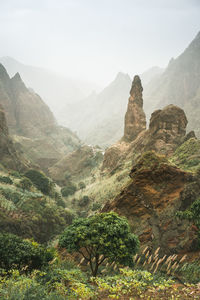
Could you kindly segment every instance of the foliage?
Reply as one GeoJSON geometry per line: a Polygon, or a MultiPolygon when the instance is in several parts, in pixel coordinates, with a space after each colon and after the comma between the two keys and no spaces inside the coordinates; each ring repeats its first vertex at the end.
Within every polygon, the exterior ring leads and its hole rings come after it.
{"type": "Polygon", "coordinates": [[[198,248],[200,248],[200,198],[196,200],[195,200],[190,207],[190,208],[184,211],[180,211],[176,214],[179,218],[192,220],[198,229],[198,248]]]}
{"type": "Polygon", "coordinates": [[[98,277],[93,280],[97,285],[99,291],[103,290],[108,293],[109,298],[118,299],[120,295],[125,295],[129,294],[134,295],[140,295],[141,291],[145,291],[149,288],[154,289],[159,286],[160,289],[164,289],[171,286],[173,282],[171,279],[167,280],[162,277],[158,278],[147,271],[136,270],[132,270],[128,268],[120,268],[120,274],[113,276],[106,276],[103,278],[98,277]]]}
{"type": "Polygon", "coordinates": [[[194,171],[200,166],[200,141],[194,138],[192,138],[190,139],[177,148],[171,159],[170,159],[172,163],[173,163],[185,170],[189,170],[194,171]]]}
{"type": "Polygon", "coordinates": [[[179,275],[182,279],[182,281],[195,284],[196,283],[198,283],[200,278],[200,266],[199,262],[195,262],[191,263],[185,263],[180,269],[178,273],[179,273],[179,275]]]}
{"type": "Polygon", "coordinates": [[[26,177],[30,179],[33,184],[43,193],[46,195],[50,195],[53,187],[53,184],[51,180],[45,175],[41,172],[37,170],[31,169],[32,170],[28,170],[25,174],[26,177]]]}
{"type": "Polygon", "coordinates": [[[9,178],[11,177],[5,176],[0,176],[0,182],[3,183],[12,185],[13,183],[12,179],[9,178]]]}
{"type": "Polygon", "coordinates": [[[49,250],[47,250],[38,244],[27,240],[24,240],[17,236],[12,234],[8,234],[0,234],[0,256],[1,258],[0,263],[0,267],[8,271],[14,267],[20,269],[25,268],[30,271],[34,269],[39,269],[53,259],[53,253],[49,250]]]}
{"type": "Polygon", "coordinates": [[[18,185],[18,186],[24,190],[30,190],[32,186],[32,184],[31,180],[28,178],[25,177],[21,179],[18,185]]]}
{"type": "Polygon", "coordinates": [[[115,262],[124,265],[132,265],[133,263],[132,257],[138,249],[139,245],[139,241],[137,237],[130,232],[130,228],[128,222],[125,218],[119,217],[116,213],[110,212],[112,213],[103,213],[92,216],[85,219],[81,218],[75,220],[72,225],[68,226],[60,237],[59,241],[59,245],[61,248],[65,248],[71,253],[78,252],[89,262],[91,270],[93,276],[96,276],[100,265],[107,259],[110,262],[115,262]]]}
{"type": "Polygon", "coordinates": [[[76,192],[77,188],[76,185],[69,181],[66,186],[61,189],[62,196],[65,197],[69,197],[67,196],[72,195],[76,192]]]}
{"type": "Polygon", "coordinates": [[[98,202],[94,202],[96,203],[93,203],[92,207],[92,211],[95,211],[101,208],[101,204],[98,202]]]}

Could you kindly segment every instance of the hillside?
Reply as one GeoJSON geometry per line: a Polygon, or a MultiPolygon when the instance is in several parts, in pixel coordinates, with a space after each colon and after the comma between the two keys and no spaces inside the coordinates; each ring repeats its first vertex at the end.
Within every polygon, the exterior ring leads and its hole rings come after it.
{"type": "Polygon", "coordinates": [[[144,96],[145,103],[144,108],[148,116],[150,115],[155,108],[162,108],[166,105],[170,104],[174,104],[179,106],[183,108],[187,116],[188,120],[188,130],[195,130],[196,134],[200,137],[200,121],[199,117],[200,109],[200,31],[195,38],[180,56],[175,59],[171,59],[167,68],[156,80],[152,80],[147,86],[145,91],[144,96]]]}

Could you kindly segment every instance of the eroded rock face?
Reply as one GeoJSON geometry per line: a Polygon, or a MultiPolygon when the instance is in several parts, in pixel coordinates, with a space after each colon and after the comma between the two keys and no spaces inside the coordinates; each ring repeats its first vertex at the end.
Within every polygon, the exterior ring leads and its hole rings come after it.
{"type": "Polygon", "coordinates": [[[149,247],[155,249],[159,246],[164,253],[172,253],[184,251],[190,251],[194,249],[197,239],[197,232],[193,224],[188,221],[181,220],[175,217],[176,211],[185,209],[194,201],[194,197],[198,197],[200,194],[199,190],[200,184],[200,180],[194,177],[189,173],[183,171],[169,164],[164,157],[160,157],[153,152],[150,152],[145,154],[133,168],[130,174],[132,181],[111,203],[107,203],[102,211],[115,211],[119,214],[127,217],[131,225],[133,230],[139,237],[141,244],[149,247]],[[188,188],[192,183],[192,189],[188,188]]]}
{"type": "Polygon", "coordinates": [[[137,74],[134,78],[130,92],[130,94],[127,111],[125,117],[124,136],[124,140],[128,142],[132,141],[137,137],[140,132],[146,129],[146,119],[145,114],[143,110],[143,102],[142,93],[143,89],[141,83],[140,77],[137,74]]]}
{"type": "Polygon", "coordinates": [[[151,116],[148,134],[148,142],[144,150],[154,150],[159,153],[170,155],[183,141],[186,134],[186,127],[188,122],[184,111],[180,108],[174,105],[168,105],[162,110],[157,110],[153,112],[151,116]]]}

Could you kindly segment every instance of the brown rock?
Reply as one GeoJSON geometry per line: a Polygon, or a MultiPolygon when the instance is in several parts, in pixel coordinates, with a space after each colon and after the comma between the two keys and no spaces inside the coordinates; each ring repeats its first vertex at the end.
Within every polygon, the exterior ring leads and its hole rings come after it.
{"type": "Polygon", "coordinates": [[[188,202],[189,195],[184,191],[188,191],[187,186],[193,182],[193,192],[197,196],[200,194],[199,189],[200,182],[193,178],[190,173],[185,172],[169,164],[164,157],[161,157],[150,151],[142,157],[136,166],[132,169],[131,174],[132,182],[128,184],[114,200],[104,206],[103,211],[114,211],[127,217],[133,229],[134,233],[138,235],[141,243],[155,249],[159,246],[163,252],[170,253],[185,251],[191,251],[197,239],[197,234],[193,228],[189,221],[181,220],[175,217],[176,212],[186,206],[191,205],[188,202]]]}
{"type": "Polygon", "coordinates": [[[127,111],[125,117],[124,138],[125,141],[130,142],[134,140],[138,135],[140,132],[146,129],[146,119],[145,114],[143,110],[143,102],[142,93],[143,89],[141,83],[140,77],[137,74],[134,78],[130,92],[130,94],[127,111]]]}

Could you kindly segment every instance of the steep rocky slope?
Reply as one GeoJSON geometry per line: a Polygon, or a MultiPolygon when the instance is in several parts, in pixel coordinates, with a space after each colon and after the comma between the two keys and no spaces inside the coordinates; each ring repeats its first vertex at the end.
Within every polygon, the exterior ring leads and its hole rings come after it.
{"type": "Polygon", "coordinates": [[[199,117],[200,109],[200,31],[195,38],[182,54],[176,59],[171,59],[167,68],[160,77],[153,81],[149,83],[145,90],[144,97],[145,103],[144,108],[148,116],[152,113],[155,108],[162,108],[166,105],[170,104],[174,104],[179,106],[184,109],[188,119],[188,130],[195,130],[199,137],[200,131],[200,121],[199,117]]]}
{"type": "Polygon", "coordinates": [[[163,157],[159,156],[153,152],[146,152],[133,168],[130,173],[131,181],[112,202],[109,202],[104,206],[103,211],[115,211],[121,215],[126,216],[129,220],[133,230],[139,237],[141,244],[154,249],[161,247],[162,252],[169,253],[185,252],[194,250],[197,245],[197,229],[192,222],[181,220],[175,217],[177,211],[186,209],[195,200],[200,196],[199,188],[200,188],[200,177],[183,171],[172,165],[163,157]]]}
{"type": "MultiPolygon", "coordinates": [[[[76,135],[74,134],[68,129],[58,126],[53,115],[47,106],[38,95],[26,88],[26,87],[18,73],[12,78],[9,77],[4,67],[0,63],[0,103],[4,108],[10,133],[14,136],[17,143],[22,145],[22,148],[33,162],[38,164],[46,171],[47,167],[59,160],[62,156],[77,148],[80,142],[76,135]]],[[[20,145],[18,145],[18,146],[20,150],[20,145]]]]}

